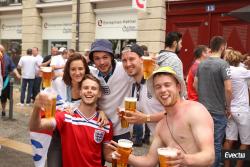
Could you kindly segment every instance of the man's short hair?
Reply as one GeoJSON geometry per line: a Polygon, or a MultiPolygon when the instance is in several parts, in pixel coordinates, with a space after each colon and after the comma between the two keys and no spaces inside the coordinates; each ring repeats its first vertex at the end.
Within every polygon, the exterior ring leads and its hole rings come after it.
{"type": "Polygon", "coordinates": [[[165,40],[165,45],[168,47],[172,47],[172,46],[175,40],[177,43],[181,40],[182,37],[182,34],[179,32],[169,32],[166,37],[165,40]]]}
{"type": "Polygon", "coordinates": [[[194,50],[194,55],[195,59],[196,59],[200,58],[203,52],[207,52],[206,51],[208,47],[205,45],[198,45],[194,50]]]}
{"type": "Polygon", "coordinates": [[[212,52],[218,52],[220,49],[222,45],[226,45],[227,42],[226,41],[222,36],[216,36],[212,37],[212,38],[210,42],[210,47],[212,52]]]}
{"type": "Polygon", "coordinates": [[[27,48],[26,54],[28,55],[32,55],[32,49],[30,47],[28,50],[27,48]]]}
{"type": "Polygon", "coordinates": [[[102,89],[100,81],[94,76],[91,74],[85,74],[85,77],[84,75],[83,79],[81,83],[81,87],[83,82],[84,81],[86,80],[89,79],[97,83],[99,87],[99,89],[102,93],[102,89]]]}

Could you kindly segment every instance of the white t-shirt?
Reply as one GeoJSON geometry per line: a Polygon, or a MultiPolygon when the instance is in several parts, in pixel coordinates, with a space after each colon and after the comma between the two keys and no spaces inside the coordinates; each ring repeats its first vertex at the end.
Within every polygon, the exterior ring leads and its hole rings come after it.
{"type": "Polygon", "coordinates": [[[250,70],[248,70],[243,67],[238,67],[230,66],[231,71],[232,85],[232,95],[231,108],[231,112],[248,112],[249,110],[249,99],[248,90],[247,79],[250,79],[250,70]]]}
{"type": "Polygon", "coordinates": [[[36,55],[38,56],[33,56],[35,57],[37,61],[36,68],[35,68],[36,70],[35,73],[37,77],[39,75],[40,67],[38,67],[42,64],[43,60],[42,56],[40,55],[36,55]]]}
{"type": "Polygon", "coordinates": [[[52,81],[52,88],[56,91],[57,95],[60,95],[63,101],[66,101],[67,99],[67,90],[66,85],[62,79],[62,77],[58,77],[52,81]]]}
{"type": "MultiPolygon", "coordinates": [[[[162,106],[160,102],[147,91],[147,87],[146,83],[142,84],[141,85],[139,101],[137,105],[137,110],[142,112],[146,114],[152,114],[160,112],[165,111],[164,107],[162,106]]],[[[157,122],[147,123],[148,126],[151,132],[154,133],[157,122]]],[[[133,96],[135,97],[136,91],[135,92],[133,96]]]]}
{"type": "MultiPolygon", "coordinates": [[[[54,66],[59,67],[64,66],[66,63],[67,59],[65,59],[61,56],[63,55],[55,55],[57,56],[53,56],[52,55],[51,60],[50,66],[54,66]]],[[[63,72],[63,67],[62,69],[58,69],[54,70],[55,75],[56,74],[59,74],[63,72]]]]}
{"type": "Polygon", "coordinates": [[[100,80],[103,91],[102,97],[100,99],[98,105],[100,109],[104,111],[107,116],[111,121],[113,125],[113,132],[114,136],[124,134],[130,131],[132,126],[129,127],[131,128],[121,128],[120,120],[116,112],[117,108],[123,106],[124,98],[125,97],[130,95],[131,93],[131,88],[133,83],[133,79],[127,75],[127,74],[124,70],[122,65],[121,62],[116,62],[116,67],[112,75],[109,79],[107,83],[105,81],[102,77],[98,76],[99,71],[92,68],[91,69],[91,73],[100,80]]]}
{"type": "Polygon", "coordinates": [[[22,78],[25,79],[34,79],[35,77],[35,72],[36,66],[38,63],[37,64],[37,59],[33,56],[25,55],[21,57],[19,61],[18,66],[22,67],[21,68],[22,74],[22,78]]]}

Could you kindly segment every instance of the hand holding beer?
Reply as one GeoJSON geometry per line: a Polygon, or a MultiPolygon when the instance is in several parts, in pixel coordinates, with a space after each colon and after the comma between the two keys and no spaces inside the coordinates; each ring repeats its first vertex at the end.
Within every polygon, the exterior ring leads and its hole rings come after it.
{"type": "Polygon", "coordinates": [[[178,153],[178,150],[176,148],[166,147],[164,148],[158,148],[157,150],[159,158],[160,166],[161,167],[168,167],[171,166],[167,163],[171,160],[177,157],[178,153]]]}
{"type": "Polygon", "coordinates": [[[127,167],[127,164],[129,155],[132,151],[133,142],[129,140],[125,139],[122,139],[118,140],[118,146],[117,151],[120,155],[120,157],[121,158],[117,159],[117,167],[127,167]]]}
{"type": "MultiPolygon", "coordinates": [[[[135,112],[136,108],[136,103],[137,99],[133,97],[125,97],[124,103],[125,105],[125,110],[126,110],[130,111],[135,112]]],[[[129,124],[124,117],[125,116],[129,116],[127,115],[126,115],[124,111],[120,111],[121,115],[121,127],[124,128],[128,128],[129,126],[129,124]]]]}
{"type": "Polygon", "coordinates": [[[153,58],[144,56],[142,57],[143,61],[143,69],[144,79],[148,79],[152,73],[155,67],[155,60],[153,58]]]}
{"type": "Polygon", "coordinates": [[[48,88],[46,87],[51,87],[51,83],[53,75],[52,77],[53,73],[53,71],[52,67],[41,67],[42,77],[42,79],[43,87],[48,88]]]}
{"type": "Polygon", "coordinates": [[[34,107],[37,107],[43,110],[45,115],[45,119],[46,118],[54,117],[55,116],[56,108],[56,94],[51,88],[47,88],[40,93],[38,95],[36,98],[34,105],[34,107]]]}

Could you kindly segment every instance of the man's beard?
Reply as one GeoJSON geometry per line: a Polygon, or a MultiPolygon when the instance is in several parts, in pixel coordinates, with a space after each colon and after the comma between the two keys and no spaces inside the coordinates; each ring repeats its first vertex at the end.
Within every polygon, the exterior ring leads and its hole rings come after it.
{"type": "Polygon", "coordinates": [[[181,52],[180,51],[178,44],[175,51],[175,52],[177,55],[181,52]]]}

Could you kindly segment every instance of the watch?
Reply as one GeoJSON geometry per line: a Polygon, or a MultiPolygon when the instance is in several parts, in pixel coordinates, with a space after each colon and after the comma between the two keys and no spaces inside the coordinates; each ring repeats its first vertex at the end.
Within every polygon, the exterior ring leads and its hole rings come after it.
{"type": "Polygon", "coordinates": [[[151,118],[149,114],[147,115],[146,116],[146,122],[150,122],[151,120],[151,118]]]}

